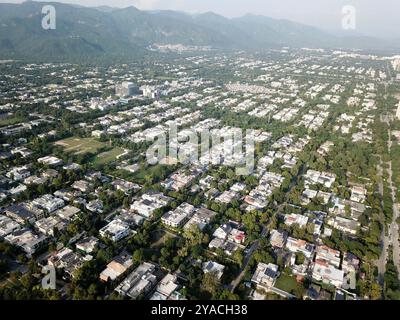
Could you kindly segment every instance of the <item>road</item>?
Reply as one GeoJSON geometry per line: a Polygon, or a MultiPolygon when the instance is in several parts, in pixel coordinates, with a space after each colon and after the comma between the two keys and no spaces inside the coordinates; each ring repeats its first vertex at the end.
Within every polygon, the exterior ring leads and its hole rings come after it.
{"type": "MultiPolygon", "coordinates": [[[[384,284],[384,276],[386,269],[386,265],[388,254],[388,238],[386,235],[385,218],[382,213],[381,219],[381,223],[383,228],[382,230],[381,237],[381,246],[382,248],[381,253],[379,259],[375,261],[375,265],[377,266],[378,270],[378,283],[383,286],[384,284]]],[[[379,179],[379,183],[378,187],[380,195],[383,197],[384,188],[383,187],[383,178],[382,159],[380,159],[380,163],[377,167],[377,171],[379,179]]],[[[383,200],[382,202],[382,208],[383,206],[383,200]]]]}
{"type": "Polygon", "coordinates": [[[296,296],[291,294],[287,292],[282,290],[275,287],[271,287],[270,286],[269,291],[275,293],[288,299],[297,299],[297,297],[296,296]]]}
{"type": "MultiPolygon", "coordinates": [[[[254,253],[258,248],[259,244],[259,239],[252,244],[244,258],[242,267],[239,274],[231,283],[227,288],[229,291],[234,292],[237,286],[241,281],[245,274],[245,271],[247,266],[250,261],[251,258],[254,253]]],[[[263,229],[260,235],[261,240],[266,234],[268,229],[264,226],[263,229]]]]}
{"type": "MultiPolygon", "coordinates": [[[[227,286],[227,289],[233,292],[241,281],[245,274],[246,268],[251,258],[254,253],[258,248],[260,239],[262,239],[269,231],[272,220],[271,218],[267,225],[263,227],[262,231],[258,240],[255,241],[251,246],[244,259],[242,267],[238,276],[232,281],[230,285],[227,286]]],[[[297,176],[293,178],[291,182],[288,190],[285,195],[289,194],[292,189],[296,184],[297,178],[305,172],[307,166],[303,166],[299,171],[297,176]]],[[[274,212],[274,216],[278,216],[282,209],[287,205],[287,201],[285,201],[279,205],[277,209],[274,212]]]]}
{"type": "Polygon", "coordinates": [[[393,248],[393,261],[396,267],[397,267],[399,279],[400,281],[400,247],[399,230],[399,226],[396,220],[400,216],[399,213],[399,205],[400,204],[396,203],[393,208],[394,216],[393,215],[394,218],[392,223],[390,227],[390,231],[391,235],[390,242],[392,244],[393,248]]]}
{"type": "MultiPolygon", "coordinates": [[[[384,285],[384,276],[386,269],[386,265],[389,258],[390,258],[388,252],[389,247],[392,247],[393,257],[393,262],[396,267],[398,271],[399,278],[400,280],[400,250],[399,227],[397,220],[400,216],[399,209],[399,205],[396,198],[397,192],[396,188],[393,183],[393,179],[392,160],[388,164],[388,181],[389,187],[391,191],[391,195],[393,204],[393,217],[392,221],[388,227],[388,233],[386,236],[384,217],[382,221],[383,229],[381,237],[382,246],[382,250],[381,254],[379,258],[375,263],[378,268],[378,282],[382,285],[384,285]]],[[[380,177],[379,190],[382,197],[383,195],[383,178],[382,159],[381,162],[378,166],[378,176],[380,177]]],[[[388,150],[390,154],[392,145],[392,140],[391,131],[389,128],[388,133],[388,150]]],[[[385,121],[389,124],[390,125],[389,121],[385,121]]]]}
{"type": "MultiPolygon", "coordinates": [[[[393,218],[389,228],[388,242],[392,246],[393,250],[393,260],[394,264],[397,268],[398,274],[400,280],[400,254],[399,231],[399,226],[397,220],[399,217],[399,205],[396,198],[397,193],[397,189],[393,183],[393,178],[392,161],[390,161],[388,171],[389,179],[388,177],[389,186],[391,190],[391,195],[393,203],[393,218]]],[[[388,144],[389,152],[391,151],[392,143],[391,133],[390,128],[388,132],[389,137],[388,144]]]]}

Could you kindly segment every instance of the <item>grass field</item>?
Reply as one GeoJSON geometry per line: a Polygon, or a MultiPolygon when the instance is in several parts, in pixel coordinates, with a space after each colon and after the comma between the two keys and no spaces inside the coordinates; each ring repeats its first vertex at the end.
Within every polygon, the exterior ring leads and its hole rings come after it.
{"type": "Polygon", "coordinates": [[[165,244],[168,239],[173,238],[178,236],[174,235],[167,231],[163,230],[157,230],[151,234],[151,241],[153,242],[150,247],[150,248],[157,249],[161,249],[165,244]]]}
{"type": "Polygon", "coordinates": [[[107,144],[96,140],[93,138],[86,138],[72,137],[66,139],[55,142],[55,144],[63,147],[65,152],[70,152],[76,155],[81,154],[92,153],[97,154],[98,150],[106,146],[107,146],[107,144]]]}
{"type": "Polygon", "coordinates": [[[115,160],[120,156],[125,153],[125,150],[119,147],[116,147],[108,151],[98,154],[95,158],[94,164],[106,164],[111,162],[115,160]]]}
{"type": "Polygon", "coordinates": [[[12,125],[23,122],[26,120],[20,117],[3,117],[1,118],[0,119],[0,127],[12,125]]]}
{"type": "Polygon", "coordinates": [[[302,285],[297,282],[295,277],[294,276],[290,276],[286,274],[281,274],[281,275],[276,282],[275,287],[279,288],[280,289],[289,293],[291,293],[299,297],[302,293],[302,285]]]}
{"type": "Polygon", "coordinates": [[[157,164],[159,165],[149,166],[142,166],[138,171],[133,174],[132,175],[133,180],[139,184],[143,184],[147,182],[147,177],[151,177],[153,179],[153,183],[166,178],[174,170],[172,166],[163,165],[157,164]]]}

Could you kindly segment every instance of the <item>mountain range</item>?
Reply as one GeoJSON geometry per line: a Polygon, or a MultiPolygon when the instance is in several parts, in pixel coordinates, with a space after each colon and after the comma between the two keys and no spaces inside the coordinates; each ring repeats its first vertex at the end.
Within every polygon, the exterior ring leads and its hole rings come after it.
{"type": "Polygon", "coordinates": [[[203,46],[211,46],[217,49],[225,49],[256,50],[268,48],[277,48],[282,46],[320,48],[395,49],[395,45],[379,39],[359,36],[339,37],[317,28],[286,20],[279,20],[261,16],[248,14],[238,18],[227,18],[211,12],[200,14],[190,14],[174,11],[142,11],[132,6],[127,8],[95,7],[87,7],[58,3],[45,3],[29,1],[20,4],[0,4],[0,58],[32,58],[55,59],[64,57],[123,56],[146,55],[148,46],[155,44],[177,44],[203,46]],[[42,6],[52,4],[56,10],[56,30],[43,30],[41,23],[43,17],[42,6]]]}

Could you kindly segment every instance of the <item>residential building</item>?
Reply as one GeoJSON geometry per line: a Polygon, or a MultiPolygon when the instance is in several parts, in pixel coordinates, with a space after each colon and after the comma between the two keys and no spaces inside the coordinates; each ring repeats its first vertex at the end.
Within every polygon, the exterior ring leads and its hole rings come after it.
{"type": "Polygon", "coordinates": [[[53,266],[58,269],[62,269],[68,276],[72,278],[76,276],[76,271],[81,268],[85,260],[82,256],[74,252],[68,248],[64,248],[52,255],[48,259],[48,264],[53,266]]]}
{"type": "Polygon", "coordinates": [[[225,266],[220,264],[216,262],[210,261],[206,261],[208,262],[204,262],[202,266],[202,269],[204,273],[211,273],[215,274],[218,279],[221,279],[222,276],[225,268],[225,266]]]}
{"type": "Polygon", "coordinates": [[[282,249],[285,246],[288,235],[286,231],[284,231],[272,230],[270,234],[270,242],[273,247],[282,249]]]}
{"type": "Polygon", "coordinates": [[[66,221],[70,221],[74,219],[74,217],[76,217],[81,210],[80,209],[70,205],[68,205],[54,212],[54,214],[58,216],[62,219],[66,221]]]}
{"type": "Polygon", "coordinates": [[[37,159],[38,163],[40,163],[49,166],[59,166],[63,164],[63,161],[60,159],[54,156],[48,156],[41,158],[37,159]]]}
{"type": "Polygon", "coordinates": [[[82,192],[85,193],[89,192],[93,190],[93,184],[85,180],[77,180],[79,181],[75,181],[72,185],[72,189],[73,188],[82,192]]]}
{"type": "Polygon", "coordinates": [[[156,266],[151,263],[144,262],[130,274],[116,287],[115,291],[122,296],[126,296],[135,299],[140,295],[145,295],[153,289],[157,283],[157,278],[155,274],[156,270],[156,266]]]}
{"type": "Polygon", "coordinates": [[[356,234],[360,226],[360,223],[356,221],[337,216],[338,217],[333,217],[328,219],[327,224],[340,231],[354,235],[356,234]]]}
{"type": "Polygon", "coordinates": [[[124,222],[118,219],[114,219],[116,220],[113,220],[99,231],[100,235],[105,238],[109,238],[113,241],[116,242],[128,236],[131,232],[129,226],[124,222]]]}
{"type": "Polygon", "coordinates": [[[55,236],[55,230],[62,231],[64,231],[67,227],[67,222],[61,219],[60,217],[56,216],[49,216],[36,221],[34,224],[36,229],[43,234],[49,236],[55,236]]]}
{"type": "Polygon", "coordinates": [[[23,224],[27,222],[32,223],[37,219],[37,215],[33,211],[28,209],[24,204],[13,204],[5,209],[4,213],[9,217],[21,224],[23,224]]]}
{"type": "Polygon", "coordinates": [[[291,226],[295,224],[302,228],[306,226],[308,221],[308,217],[303,215],[292,213],[290,214],[285,215],[284,220],[285,218],[285,224],[289,226],[291,226]]]}
{"type": "Polygon", "coordinates": [[[275,282],[279,276],[278,267],[277,265],[271,263],[267,264],[263,263],[258,263],[257,268],[255,272],[252,277],[251,281],[262,287],[264,287],[269,288],[274,286],[275,282]]]}
{"type": "Polygon", "coordinates": [[[51,213],[58,209],[62,208],[64,205],[64,201],[61,199],[53,196],[49,194],[47,194],[33,200],[33,204],[34,204],[40,208],[44,209],[48,212],[51,213]]]}
{"type": "Polygon", "coordinates": [[[6,236],[5,240],[11,244],[21,248],[27,255],[29,257],[33,255],[47,240],[47,236],[34,234],[31,230],[27,229],[21,229],[23,230],[18,230],[6,236]]]}
{"type": "Polygon", "coordinates": [[[146,193],[142,195],[140,199],[134,201],[132,205],[131,204],[131,209],[149,220],[151,218],[154,211],[160,209],[168,204],[172,199],[172,198],[164,196],[162,193],[150,192],[152,193],[146,193]]]}
{"type": "Polygon", "coordinates": [[[112,281],[114,281],[124,274],[133,264],[132,258],[130,254],[129,256],[124,250],[122,253],[115,257],[113,259],[107,266],[100,274],[100,279],[105,282],[112,281]]]}
{"type": "Polygon", "coordinates": [[[3,238],[8,235],[12,233],[21,229],[21,225],[19,223],[8,217],[3,215],[0,215],[0,238],[3,238]]]}
{"type": "Polygon", "coordinates": [[[95,251],[98,246],[99,240],[99,239],[93,236],[89,236],[91,237],[87,237],[79,241],[75,244],[76,249],[87,254],[90,254],[95,251]]]}
{"type": "Polygon", "coordinates": [[[184,226],[184,230],[189,228],[193,225],[197,225],[198,228],[202,231],[214,218],[217,214],[216,212],[209,210],[205,208],[200,208],[196,209],[194,214],[184,226]]]}
{"type": "Polygon", "coordinates": [[[312,275],[313,278],[318,281],[322,281],[323,282],[337,287],[341,287],[343,283],[344,277],[344,272],[324,261],[320,260],[315,260],[312,275]]]}
{"type": "Polygon", "coordinates": [[[195,210],[194,206],[191,205],[187,203],[183,203],[174,210],[167,212],[161,219],[161,220],[165,225],[176,228],[180,228],[193,214],[195,210]]]}
{"type": "Polygon", "coordinates": [[[319,246],[317,246],[315,259],[318,260],[323,261],[339,269],[341,261],[340,255],[340,251],[332,249],[327,246],[323,245],[319,246]]]}
{"type": "Polygon", "coordinates": [[[311,258],[311,257],[314,252],[315,247],[314,245],[309,243],[304,240],[292,238],[293,237],[288,237],[286,244],[286,248],[290,251],[295,253],[300,252],[298,253],[303,253],[307,258],[311,258]]]}
{"type": "Polygon", "coordinates": [[[158,284],[155,292],[150,299],[151,300],[170,300],[169,298],[173,295],[180,286],[177,282],[177,276],[173,274],[168,273],[158,284]]]}

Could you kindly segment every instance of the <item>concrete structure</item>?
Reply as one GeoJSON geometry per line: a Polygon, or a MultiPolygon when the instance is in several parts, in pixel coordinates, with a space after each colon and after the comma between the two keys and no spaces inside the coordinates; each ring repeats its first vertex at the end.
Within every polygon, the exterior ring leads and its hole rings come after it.
{"type": "Polygon", "coordinates": [[[276,280],[279,276],[278,267],[277,265],[271,263],[267,264],[263,263],[258,263],[257,268],[251,280],[254,283],[263,287],[267,287],[268,288],[273,287],[276,280]]]}
{"type": "Polygon", "coordinates": [[[126,237],[130,234],[130,229],[128,225],[124,222],[118,219],[112,220],[109,224],[102,228],[101,228],[99,232],[102,237],[106,237],[111,239],[112,241],[116,242],[126,237]]]}
{"type": "Polygon", "coordinates": [[[117,84],[115,88],[115,91],[116,95],[122,98],[129,97],[140,93],[139,87],[133,83],[131,82],[122,82],[121,84],[117,84]]]}
{"type": "Polygon", "coordinates": [[[157,282],[157,278],[154,273],[155,273],[156,269],[155,265],[150,263],[144,262],[123,280],[119,286],[114,290],[119,294],[123,296],[127,296],[135,300],[139,295],[149,293],[153,289],[157,282]]]}

